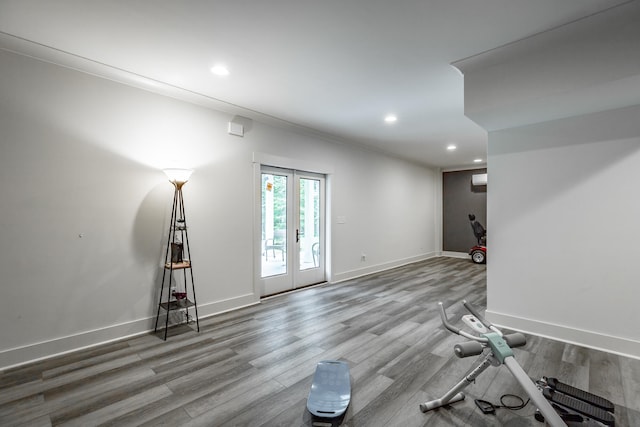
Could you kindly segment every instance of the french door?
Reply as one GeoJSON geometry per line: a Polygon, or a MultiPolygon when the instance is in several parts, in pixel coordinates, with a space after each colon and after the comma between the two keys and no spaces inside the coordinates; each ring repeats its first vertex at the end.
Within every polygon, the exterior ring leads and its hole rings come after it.
{"type": "Polygon", "coordinates": [[[261,295],[269,295],[325,281],[325,201],[324,197],[325,187],[325,180],[323,175],[263,166],[261,170],[261,243],[260,281],[261,295]]]}

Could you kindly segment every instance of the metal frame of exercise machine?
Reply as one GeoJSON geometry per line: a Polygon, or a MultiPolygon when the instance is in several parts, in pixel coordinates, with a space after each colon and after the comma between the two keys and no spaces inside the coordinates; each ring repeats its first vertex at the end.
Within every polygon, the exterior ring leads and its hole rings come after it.
{"type": "Polygon", "coordinates": [[[578,417],[581,421],[594,420],[602,425],[614,426],[613,409],[613,404],[607,400],[559,382],[560,388],[554,386],[554,390],[549,391],[549,384],[535,384],[515,359],[512,349],[526,345],[526,337],[521,332],[505,335],[496,327],[480,315],[471,304],[463,300],[463,305],[472,314],[463,316],[463,321],[480,335],[473,335],[449,323],[443,304],[439,302],[440,315],[443,325],[450,331],[471,341],[455,344],[454,353],[461,358],[481,355],[487,347],[490,350],[478,365],[467,375],[440,398],[420,404],[421,411],[425,412],[463,400],[465,396],[462,390],[475,381],[478,376],[489,367],[505,365],[525,391],[537,408],[536,419],[547,422],[551,427],[562,427],[567,425],[556,409],[565,414],[575,415],[567,420],[575,421],[578,417]],[[558,398],[553,397],[556,390],[560,391],[558,398]],[[576,414],[584,414],[591,418],[583,418],[576,414]]]}

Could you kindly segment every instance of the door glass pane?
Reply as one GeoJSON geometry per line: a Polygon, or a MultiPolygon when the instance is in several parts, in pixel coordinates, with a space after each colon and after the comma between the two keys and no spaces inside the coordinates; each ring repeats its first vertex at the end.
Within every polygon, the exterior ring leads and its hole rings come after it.
{"type": "Polygon", "coordinates": [[[299,183],[300,204],[299,233],[299,266],[300,270],[304,270],[318,267],[320,264],[320,243],[319,239],[320,233],[320,181],[316,179],[312,179],[300,178],[299,183]]]}
{"type": "Polygon", "coordinates": [[[286,254],[287,246],[287,177],[283,176],[266,173],[262,173],[262,260],[261,277],[266,277],[283,274],[287,274],[287,258],[286,254]]]}

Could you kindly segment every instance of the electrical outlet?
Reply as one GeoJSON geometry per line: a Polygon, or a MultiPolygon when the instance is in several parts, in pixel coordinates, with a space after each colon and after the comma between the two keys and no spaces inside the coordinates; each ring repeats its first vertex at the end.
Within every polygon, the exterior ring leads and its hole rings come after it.
{"type": "Polygon", "coordinates": [[[364,253],[362,253],[361,256],[361,262],[365,262],[366,260],[366,256],[368,256],[364,253]]]}

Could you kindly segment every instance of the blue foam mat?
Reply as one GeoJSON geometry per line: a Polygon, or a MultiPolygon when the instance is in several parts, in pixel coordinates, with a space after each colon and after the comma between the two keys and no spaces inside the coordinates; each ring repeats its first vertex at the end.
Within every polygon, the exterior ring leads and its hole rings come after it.
{"type": "Polygon", "coordinates": [[[307,408],[311,414],[319,417],[328,418],[334,418],[343,415],[346,411],[350,402],[351,392],[349,367],[346,362],[331,360],[327,360],[318,362],[307,402],[307,408]]]}

